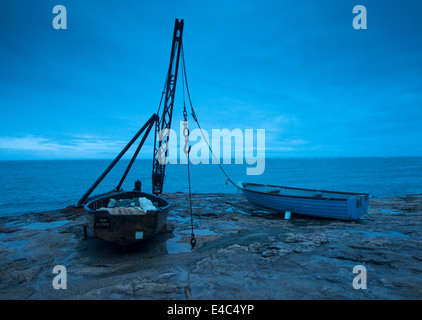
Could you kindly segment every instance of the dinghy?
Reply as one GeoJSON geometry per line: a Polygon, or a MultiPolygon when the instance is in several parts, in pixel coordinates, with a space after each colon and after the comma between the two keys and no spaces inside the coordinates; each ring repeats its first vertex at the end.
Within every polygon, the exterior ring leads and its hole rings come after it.
{"type": "Polygon", "coordinates": [[[84,206],[86,213],[88,227],[94,232],[95,236],[110,242],[124,246],[150,238],[164,229],[171,204],[168,200],[151,194],[137,191],[130,191],[128,192],[118,192],[103,196],[90,201],[84,206]],[[118,208],[109,206],[110,202],[118,202],[119,200],[132,199],[134,203],[139,198],[150,200],[154,207],[147,207],[147,210],[136,205],[118,208]]]}
{"type": "Polygon", "coordinates": [[[369,194],[363,193],[351,193],[298,188],[250,183],[239,182],[238,185],[247,200],[254,206],[276,212],[287,212],[314,217],[345,220],[358,220],[367,212],[369,201],[369,194]]]}
{"type": "MultiPolygon", "coordinates": [[[[95,236],[116,244],[121,244],[125,249],[127,245],[153,237],[165,227],[167,218],[171,203],[157,194],[162,194],[164,181],[166,160],[168,152],[167,148],[163,148],[162,144],[168,145],[170,137],[164,133],[169,132],[171,126],[178,68],[182,50],[183,20],[176,19],[173,35],[169,67],[166,79],[165,86],[157,113],[152,115],[87,191],[78,202],[78,207],[84,207],[87,215],[87,226],[84,226],[84,234],[87,239],[87,228],[92,229],[95,236]],[[154,152],[153,157],[152,184],[153,194],[141,192],[141,181],[136,181],[134,191],[123,192],[122,186],[149,134],[153,127],[155,127],[154,152]],[[132,146],[142,135],[141,140],[125,170],[119,183],[113,191],[96,197],[90,200],[88,198],[91,194],[132,146]],[[162,117],[157,116],[162,109],[162,117]],[[163,135],[164,139],[157,139],[163,135]]],[[[183,72],[186,73],[183,58],[183,72]]]]}

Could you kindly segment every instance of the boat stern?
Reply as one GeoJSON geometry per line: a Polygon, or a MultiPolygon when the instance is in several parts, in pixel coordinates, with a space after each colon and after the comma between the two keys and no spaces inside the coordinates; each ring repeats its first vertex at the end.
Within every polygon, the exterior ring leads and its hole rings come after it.
{"type": "Polygon", "coordinates": [[[369,194],[363,194],[349,199],[348,202],[348,216],[349,220],[359,220],[362,216],[368,212],[369,200],[369,194]]]}
{"type": "Polygon", "coordinates": [[[124,192],[111,196],[101,197],[86,204],[85,207],[88,227],[93,231],[96,236],[110,242],[121,245],[126,245],[147,239],[152,237],[163,229],[166,223],[171,203],[163,198],[150,194],[138,192],[124,192]],[[134,197],[145,197],[159,204],[158,210],[149,210],[142,214],[111,214],[106,209],[111,197],[115,199],[131,199],[134,197]]]}

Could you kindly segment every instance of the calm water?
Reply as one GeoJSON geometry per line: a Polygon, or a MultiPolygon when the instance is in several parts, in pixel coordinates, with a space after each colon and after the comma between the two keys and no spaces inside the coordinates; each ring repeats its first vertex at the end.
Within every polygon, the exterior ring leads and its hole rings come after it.
{"type": "MultiPolygon", "coordinates": [[[[225,170],[234,181],[243,181],[274,184],[289,186],[330,190],[370,193],[373,197],[398,196],[417,193],[422,193],[422,157],[400,158],[308,158],[266,159],[264,175],[256,176],[246,176],[246,169],[250,165],[224,165],[225,170]]],[[[107,167],[112,160],[62,160],[60,161],[0,161],[0,216],[59,209],[77,203],[86,191],[107,167]]],[[[191,165],[192,192],[199,193],[219,192],[234,193],[238,190],[230,184],[225,184],[226,179],[217,165],[201,165],[191,165]]],[[[188,192],[187,165],[171,164],[166,166],[166,176],[164,192],[188,192]]],[[[140,179],[143,184],[143,191],[151,192],[151,178],[152,164],[151,160],[137,160],[123,185],[125,190],[133,190],[134,181],[140,179]]],[[[92,194],[96,194],[109,191],[116,186],[129,161],[121,160],[92,194]]]]}

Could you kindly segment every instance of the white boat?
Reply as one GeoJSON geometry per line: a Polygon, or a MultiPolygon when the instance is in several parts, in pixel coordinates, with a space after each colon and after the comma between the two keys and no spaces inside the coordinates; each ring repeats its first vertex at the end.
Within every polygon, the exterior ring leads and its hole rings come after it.
{"type": "Polygon", "coordinates": [[[314,217],[347,220],[358,220],[367,212],[369,201],[369,194],[363,193],[353,193],[308,189],[250,183],[240,182],[238,185],[247,200],[254,206],[265,209],[278,212],[287,212],[314,217]]]}

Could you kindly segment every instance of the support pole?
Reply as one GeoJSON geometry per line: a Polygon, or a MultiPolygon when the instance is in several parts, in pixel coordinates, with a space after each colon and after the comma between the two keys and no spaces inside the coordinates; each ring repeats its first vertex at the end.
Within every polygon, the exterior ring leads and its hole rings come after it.
{"type": "Polygon", "coordinates": [[[122,185],[135,160],[146,139],[149,134],[149,133],[153,126],[155,121],[151,122],[150,122],[149,126],[142,139],[130,162],[119,183],[116,188],[116,191],[120,191],[122,185]]]}
{"type": "Polygon", "coordinates": [[[154,113],[150,118],[143,126],[135,135],[126,146],[113,161],[102,174],[95,182],[78,202],[78,206],[83,206],[86,200],[93,191],[111,170],[115,165],[121,158],[149,125],[154,123],[158,118],[158,116],[154,113]]]}

